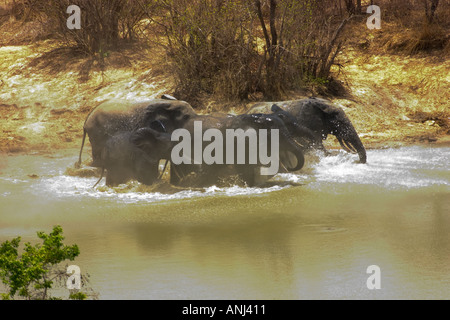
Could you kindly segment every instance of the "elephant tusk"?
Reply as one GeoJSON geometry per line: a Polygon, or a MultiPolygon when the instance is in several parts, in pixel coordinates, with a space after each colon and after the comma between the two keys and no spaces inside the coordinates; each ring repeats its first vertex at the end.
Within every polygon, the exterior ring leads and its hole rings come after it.
{"type": "Polygon", "coordinates": [[[355,148],[351,142],[344,140],[344,142],[348,147],[350,149],[351,153],[357,153],[356,149],[355,148]]]}
{"type": "Polygon", "coordinates": [[[347,152],[352,153],[352,151],[350,151],[348,147],[343,143],[342,138],[338,137],[337,136],[338,141],[343,149],[347,152]]]}

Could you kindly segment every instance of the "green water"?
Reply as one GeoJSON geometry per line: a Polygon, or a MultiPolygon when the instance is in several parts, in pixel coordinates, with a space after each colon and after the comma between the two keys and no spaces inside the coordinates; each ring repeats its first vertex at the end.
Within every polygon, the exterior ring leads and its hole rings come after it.
{"type": "Polygon", "coordinates": [[[63,227],[67,245],[77,243],[82,254],[73,262],[91,276],[91,285],[100,295],[100,299],[450,299],[450,148],[407,148],[368,151],[368,165],[354,164],[353,156],[342,153],[311,163],[297,174],[283,174],[274,178],[279,183],[267,188],[209,188],[202,191],[187,190],[169,194],[154,192],[140,192],[135,183],[121,189],[91,188],[98,178],[67,177],[64,171],[76,161],[77,150],[69,150],[50,156],[35,155],[3,157],[0,163],[0,242],[21,235],[24,241],[34,241],[37,230],[49,232],[56,223],[63,227]],[[367,266],[378,265],[381,271],[381,290],[369,290],[366,284],[368,277],[367,266]]]}

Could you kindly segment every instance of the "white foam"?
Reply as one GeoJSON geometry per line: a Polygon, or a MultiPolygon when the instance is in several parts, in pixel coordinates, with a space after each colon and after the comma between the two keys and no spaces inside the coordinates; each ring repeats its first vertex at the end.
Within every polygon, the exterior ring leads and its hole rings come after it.
{"type": "Polygon", "coordinates": [[[58,166],[73,162],[74,160],[54,159],[43,161],[39,167],[48,174],[32,179],[19,179],[15,177],[1,177],[5,182],[15,184],[32,182],[31,189],[37,194],[42,194],[43,190],[48,192],[49,196],[64,197],[76,197],[83,196],[101,199],[113,198],[125,202],[153,202],[184,199],[196,197],[225,196],[255,195],[272,192],[288,188],[293,184],[302,185],[306,188],[314,189],[335,188],[345,184],[352,188],[357,188],[364,185],[375,186],[380,189],[419,188],[434,186],[439,186],[447,190],[450,186],[450,148],[441,148],[427,149],[420,147],[411,147],[398,149],[372,150],[367,151],[368,164],[355,163],[357,156],[342,151],[330,156],[319,156],[316,161],[309,160],[304,169],[296,173],[281,173],[272,178],[275,185],[268,187],[243,187],[239,186],[223,187],[213,186],[208,188],[191,190],[178,190],[173,189],[170,193],[160,192],[158,188],[147,188],[136,182],[132,182],[113,188],[104,187],[104,179],[96,189],[92,186],[98,181],[96,177],[87,178],[67,176],[63,174],[64,170],[58,166]]]}
{"type": "Polygon", "coordinates": [[[205,197],[221,195],[224,196],[233,196],[259,194],[281,190],[287,187],[275,186],[264,188],[257,187],[251,188],[236,186],[222,188],[215,186],[198,190],[183,190],[173,193],[168,194],[160,192],[155,192],[137,191],[141,185],[135,181],[113,188],[103,187],[92,188],[98,178],[85,178],[66,176],[62,175],[41,179],[34,187],[35,193],[40,193],[44,190],[57,197],[73,197],[85,196],[99,199],[104,198],[104,199],[113,198],[126,202],[152,202],[172,200],[178,200],[196,197],[205,197]]]}
{"type": "Polygon", "coordinates": [[[449,173],[450,148],[441,148],[427,149],[416,147],[411,147],[407,148],[379,150],[371,150],[367,152],[368,164],[357,164],[350,160],[351,155],[341,152],[336,155],[321,158],[320,162],[313,166],[313,173],[317,181],[321,182],[344,183],[353,183],[363,185],[375,185],[388,188],[396,187],[417,188],[435,185],[441,185],[450,186],[449,173]],[[433,170],[444,174],[430,174],[429,170],[433,170]]]}

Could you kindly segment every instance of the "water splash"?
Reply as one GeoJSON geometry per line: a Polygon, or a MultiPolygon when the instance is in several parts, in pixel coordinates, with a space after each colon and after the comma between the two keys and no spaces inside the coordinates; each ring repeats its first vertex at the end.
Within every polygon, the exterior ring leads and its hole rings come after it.
{"type": "Polygon", "coordinates": [[[419,188],[439,185],[442,186],[450,186],[450,148],[434,148],[412,147],[406,147],[397,149],[371,150],[367,152],[369,160],[367,164],[358,164],[351,160],[352,155],[342,152],[332,156],[322,158],[317,164],[313,165],[313,174],[317,182],[326,183],[369,185],[373,185],[383,188],[419,188]]]}
{"type": "Polygon", "coordinates": [[[355,163],[356,156],[342,151],[335,152],[330,156],[319,156],[309,159],[308,164],[300,171],[296,173],[281,173],[272,178],[272,184],[264,187],[245,187],[234,185],[227,187],[191,188],[185,189],[174,187],[165,181],[151,186],[146,186],[134,181],[112,188],[101,185],[93,188],[98,178],[91,172],[83,172],[80,177],[67,170],[67,165],[74,162],[75,157],[48,157],[41,159],[37,156],[25,156],[17,157],[14,162],[16,165],[7,167],[8,173],[0,177],[0,181],[6,186],[0,193],[3,197],[9,196],[12,188],[22,188],[30,190],[34,195],[42,195],[42,191],[49,197],[63,198],[68,197],[87,197],[99,199],[112,199],[126,203],[141,202],[155,202],[217,196],[234,196],[257,195],[277,191],[297,185],[306,188],[317,190],[328,190],[332,188],[344,192],[349,188],[356,190],[364,186],[372,186],[375,190],[398,189],[414,189],[428,187],[439,187],[446,191],[450,189],[450,148],[403,147],[396,149],[368,150],[368,164],[355,163]]]}
{"type": "Polygon", "coordinates": [[[178,200],[202,197],[223,196],[253,195],[276,191],[280,190],[289,186],[279,186],[277,185],[265,188],[253,187],[252,188],[239,186],[221,187],[213,186],[206,188],[177,188],[164,181],[150,186],[143,185],[136,181],[132,181],[115,187],[100,186],[92,188],[98,178],[84,178],[62,175],[41,179],[34,187],[35,193],[40,193],[44,190],[57,197],[90,197],[98,199],[104,199],[113,198],[119,201],[127,203],[142,202],[153,202],[173,200],[178,200]]]}

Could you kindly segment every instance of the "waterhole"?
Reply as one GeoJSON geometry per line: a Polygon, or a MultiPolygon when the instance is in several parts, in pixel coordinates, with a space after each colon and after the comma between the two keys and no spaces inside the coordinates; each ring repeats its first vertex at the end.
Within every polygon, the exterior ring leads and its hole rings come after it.
{"type": "Polygon", "coordinates": [[[339,151],[328,157],[317,157],[298,173],[278,174],[267,187],[247,188],[242,186],[216,187],[201,189],[175,189],[168,185],[146,187],[134,182],[114,188],[105,187],[103,180],[96,189],[92,187],[99,178],[92,175],[69,175],[67,170],[77,161],[77,150],[66,150],[49,156],[35,155],[18,155],[3,157],[0,162],[0,242],[20,235],[24,241],[36,241],[36,230],[49,232],[54,225],[62,225],[66,244],[78,244],[81,254],[75,261],[82,271],[90,274],[92,286],[103,299],[450,299],[450,147],[427,148],[417,146],[381,150],[368,150],[368,164],[356,164],[354,156],[339,151]],[[371,265],[379,265],[381,272],[381,290],[368,290],[366,268],[371,265]]]}

